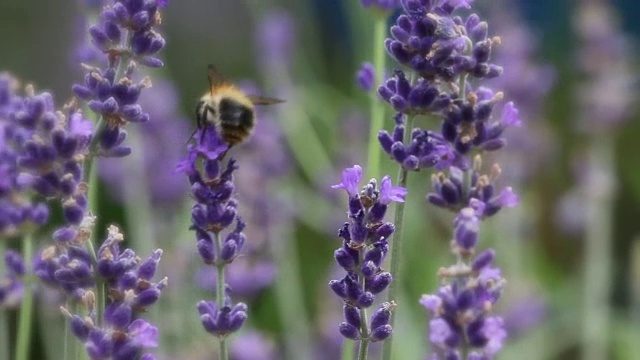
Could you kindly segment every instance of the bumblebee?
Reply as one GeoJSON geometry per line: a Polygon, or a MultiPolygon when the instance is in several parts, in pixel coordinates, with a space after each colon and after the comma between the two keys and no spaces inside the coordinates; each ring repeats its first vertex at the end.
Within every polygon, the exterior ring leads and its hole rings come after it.
{"type": "Polygon", "coordinates": [[[197,128],[202,129],[208,125],[213,125],[229,147],[242,143],[249,138],[256,124],[255,105],[271,105],[283,102],[284,100],[247,94],[235,85],[226,81],[212,64],[208,68],[209,92],[204,95],[197,104],[196,111],[197,128]]]}

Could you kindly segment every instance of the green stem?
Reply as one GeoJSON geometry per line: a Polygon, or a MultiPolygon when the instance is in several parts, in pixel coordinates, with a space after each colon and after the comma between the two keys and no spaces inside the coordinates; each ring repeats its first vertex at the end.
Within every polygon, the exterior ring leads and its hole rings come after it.
{"type": "Polygon", "coordinates": [[[146,256],[156,249],[156,240],[154,231],[153,220],[154,216],[150,198],[147,174],[144,165],[144,156],[142,138],[139,127],[129,129],[128,134],[129,142],[135,146],[130,156],[123,159],[130,179],[124,188],[125,198],[126,217],[129,231],[131,232],[130,237],[139,255],[146,256]]]}
{"type": "MultiPolygon", "coordinates": [[[[368,160],[367,167],[370,178],[379,178],[381,150],[378,140],[378,132],[383,128],[384,118],[384,112],[385,108],[378,98],[374,87],[370,97],[370,114],[371,118],[370,129],[370,135],[368,145],[368,160]]],[[[386,58],[385,55],[384,42],[386,34],[386,16],[380,15],[376,17],[374,27],[373,52],[373,65],[376,72],[375,82],[380,83],[384,77],[385,63],[386,58]]]]}
{"type": "MultiPolygon", "coordinates": [[[[368,356],[369,335],[368,322],[368,317],[366,308],[362,307],[360,308],[361,328],[360,330],[361,334],[361,339],[359,344],[358,355],[358,360],[366,360],[368,356]]],[[[362,274],[358,274],[359,276],[359,284],[364,291],[365,287],[365,278],[362,274]]],[[[364,249],[360,249],[359,254],[359,263],[362,264],[364,259],[364,249]]]]}
{"type": "MultiPolygon", "coordinates": [[[[391,250],[390,265],[390,271],[393,277],[393,280],[390,285],[388,295],[388,302],[397,301],[401,280],[401,275],[400,266],[402,254],[403,229],[404,219],[405,202],[396,203],[394,220],[395,232],[390,243],[391,250]]],[[[383,360],[391,360],[393,336],[383,342],[383,360]]],[[[396,186],[407,187],[408,171],[401,166],[400,167],[396,186]]],[[[409,142],[411,131],[413,127],[414,116],[408,116],[404,134],[404,143],[407,144],[409,142]]],[[[392,315],[389,323],[393,328],[396,315],[392,315]]]]}
{"type": "MultiPolygon", "coordinates": [[[[97,168],[90,163],[86,164],[89,168],[87,175],[89,187],[88,192],[88,202],[91,213],[95,214],[97,213],[98,195],[98,188],[97,184],[98,180],[97,172],[97,168]]],[[[102,324],[103,314],[106,304],[105,305],[106,298],[105,283],[101,276],[96,276],[96,302],[95,306],[96,314],[95,322],[99,326],[102,324]]],[[[95,238],[95,227],[91,233],[90,239],[88,240],[86,245],[92,260],[92,264],[95,268],[98,262],[97,253],[94,246],[95,238]]]]}
{"type": "MultiPolygon", "coordinates": [[[[0,359],[10,359],[10,341],[9,337],[10,331],[10,323],[8,313],[6,309],[0,309],[0,359]]],[[[4,256],[6,249],[6,240],[0,238],[0,255],[4,256]]],[[[0,275],[5,274],[6,268],[4,265],[4,262],[0,261],[0,275]]]]}
{"type": "Polygon", "coordinates": [[[611,292],[612,273],[611,269],[612,253],[612,220],[614,185],[614,170],[613,141],[610,136],[606,135],[593,140],[589,147],[588,162],[589,170],[587,174],[585,194],[586,203],[586,224],[585,255],[583,266],[583,297],[584,301],[583,312],[584,325],[583,327],[582,360],[594,360],[610,358],[608,352],[610,328],[610,314],[609,299],[611,292]]]}
{"type": "MultiPolygon", "coordinates": [[[[19,315],[19,319],[17,339],[16,360],[25,360],[29,359],[29,354],[31,334],[33,303],[33,290],[30,282],[26,281],[24,285],[24,293],[19,315]]],[[[34,240],[33,233],[30,232],[24,235],[22,254],[26,269],[30,269],[33,255],[33,245],[34,240]]]]}
{"type": "Polygon", "coordinates": [[[348,340],[344,340],[342,346],[341,356],[340,360],[353,360],[355,347],[354,348],[355,341],[348,340]]]}
{"type": "MultiPolygon", "coordinates": [[[[64,325],[65,329],[64,333],[63,346],[63,359],[68,359],[70,344],[73,340],[71,336],[71,334],[70,321],[68,321],[69,320],[65,318],[64,325]]],[[[65,305],[67,309],[69,305],[68,301],[65,305]]]]}
{"type": "Polygon", "coordinates": [[[265,229],[273,258],[278,267],[278,280],[274,284],[277,297],[278,312],[282,323],[288,331],[284,334],[285,354],[287,359],[305,359],[312,358],[308,351],[311,347],[310,340],[311,339],[303,296],[303,289],[297,252],[297,244],[294,237],[284,231],[290,231],[281,224],[274,229],[275,236],[270,236],[269,227],[265,229]]]}
{"type": "MultiPolygon", "coordinates": [[[[215,240],[216,254],[218,258],[216,265],[217,270],[216,295],[216,302],[219,310],[220,309],[225,306],[225,280],[224,269],[226,264],[219,258],[221,253],[222,248],[221,239],[219,232],[214,233],[215,240]]],[[[228,352],[226,340],[226,336],[219,337],[220,351],[219,360],[228,360],[228,352]]]]}

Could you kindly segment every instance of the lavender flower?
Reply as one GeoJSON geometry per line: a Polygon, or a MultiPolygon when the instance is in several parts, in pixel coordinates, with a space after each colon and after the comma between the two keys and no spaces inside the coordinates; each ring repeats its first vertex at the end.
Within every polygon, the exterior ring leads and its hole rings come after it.
{"type": "MultiPolygon", "coordinates": [[[[506,335],[503,318],[489,315],[494,303],[499,299],[505,282],[500,275],[500,270],[491,266],[495,257],[495,251],[488,249],[475,256],[469,264],[462,263],[441,269],[439,273],[443,283],[435,295],[424,295],[419,302],[433,315],[430,324],[430,340],[434,347],[434,355],[429,359],[492,359],[501,348],[506,335]]],[[[454,251],[461,259],[469,260],[475,246],[467,243],[456,235],[454,251]]],[[[461,217],[469,218],[469,213],[473,213],[474,209],[466,208],[461,211],[461,217]]],[[[470,224],[457,220],[456,232],[470,224]]],[[[472,232],[473,230],[466,229],[462,231],[472,232]]]]}
{"type": "MultiPolygon", "coordinates": [[[[57,118],[44,108],[51,104],[44,99],[50,100],[50,96],[45,93],[36,98],[30,86],[27,99],[16,94],[18,83],[10,74],[0,73],[0,238],[17,236],[24,232],[29,225],[43,225],[48,221],[49,208],[43,203],[33,201],[29,178],[24,176],[21,160],[28,156],[36,156],[36,151],[43,150],[37,144],[33,144],[30,139],[40,121],[45,117],[49,119],[49,124],[53,125],[51,120],[57,118]]],[[[52,156],[51,151],[46,151],[45,156],[52,156]]],[[[56,151],[49,148],[44,149],[49,150],[56,151]]]]}
{"type": "Polygon", "coordinates": [[[236,339],[230,350],[231,358],[235,360],[274,360],[278,358],[275,344],[268,338],[256,331],[246,331],[236,339]]]}
{"type": "Polygon", "coordinates": [[[470,183],[465,185],[464,183],[464,174],[462,170],[453,166],[449,168],[449,174],[439,173],[432,176],[432,188],[433,192],[427,195],[427,200],[431,203],[439,207],[450,209],[451,211],[456,212],[465,207],[472,206],[483,217],[494,216],[502,207],[513,207],[517,205],[519,200],[518,196],[514,193],[511,187],[506,187],[498,192],[495,185],[496,180],[500,177],[501,169],[497,164],[493,166],[489,175],[481,175],[480,170],[482,165],[480,156],[476,156],[473,169],[470,175],[470,183]]]}
{"type": "Polygon", "coordinates": [[[192,229],[196,232],[198,252],[205,263],[216,266],[218,275],[217,280],[217,303],[202,300],[198,304],[198,310],[205,330],[221,338],[221,347],[225,347],[224,339],[228,334],[238,330],[244,323],[247,317],[247,307],[243,302],[232,306],[224,280],[224,267],[235,259],[240,253],[245,242],[243,231],[245,224],[237,214],[237,202],[232,196],[234,192],[233,173],[237,168],[235,160],[231,159],[226,163],[226,168],[222,170],[222,158],[229,147],[218,135],[213,126],[205,126],[196,133],[197,144],[189,144],[188,149],[189,153],[186,159],[179,163],[175,170],[188,174],[192,193],[197,202],[192,208],[192,229]],[[231,228],[222,241],[221,231],[231,228]],[[201,162],[202,170],[198,169],[201,162]],[[235,221],[235,226],[231,227],[235,221]]]}
{"type": "Polygon", "coordinates": [[[617,16],[612,6],[606,3],[590,1],[582,2],[576,11],[575,28],[582,45],[579,49],[577,61],[583,80],[578,92],[581,112],[576,120],[578,129],[590,134],[598,134],[602,132],[616,129],[630,116],[633,103],[637,96],[636,86],[639,80],[630,63],[629,40],[625,35],[620,33],[617,16]]]}
{"type": "Polygon", "coordinates": [[[396,126],[392,134],[383,130],[379,132],[378,138],[383,150],[406,169],[415,171],[424,168],[434,167],[441,169],[454,165],[467,170],[470,165],[465,156],[473,152],[488,151],[496,151],[506,145],[506,141],[502,134],[507,127],[520,126],[519,112],[511,101],[504,105],[499,119],[493,119],[492,114],[494,105],[503,99],[502,92],[494,93],[490,88],[480,87],[475,90],[467,89],[468,94],[465,100],[458,99],[456,94],[438,95],[438,86],[428,80],[422,79],[412,88],[402,72],[396,72],[395,76],[380,87],[379,92],[386,94],[393,89],[399,92],[395,95],[387,97],[397,111],[414,116],[418,114],[431,114],[443,117],[440,132],[427,131],[417,128],[411,129],[410,143],[404,144],[405,121],[402,115],[396,115],[396,126]]]}
{"type": "Polygon", "coordinates": [[[79,302],[95,285],[95,273],[90,254],[84,246],[89,239],[95,223],[95,217],[87,216],[77,228],[62,228],[54,233],[54,240],[57,240],[55,245],[48,246],[36,255],[33,265],[33,272],[44,284],[59,290],[72,299],[79,302]]]}
{"type": "Polygon", "coordinates": [[[496,38],[488,38],[488,26],[486,22],[482,22],[476,14],[471,14],[464,20],[452,13],[459,8],[468,8],[471,1],[461,0],[430,1],[424,0],[407,0],[402,3],[405,14],[400,15],[390,30],[392,37],[385,41],[386,48],[390,55],[400,63],[409,67],[417,74],[426,79],[440,78],[449,81],[463,74],[468,74],[478,78],[491,78],[497,76],[502,72],[502,68],[489,62],[492,46],[500,41],[496,38]]]}
{"type": "Polygon", "coordinates": [[[289,69],[291,64],[295,41],[295,21],[289,12],[276,10],[268,12],[262,16],[263,18],[258,25],[256,40],[258,47],[257,52],[262,55],[259,57],[262,65],[265,71],[276,68],[280,68],[289,69]]]}
{"type": "MultiPolygon", "coordinates": [[[[401,166],[402,181],[406,181],[407,172],[430,168],[448,171],[448,175],[442,172],[432,176],[432,192],[427,196],[428,202],[455,212],[452,248],[457,257],[456,264],[439,272],[442,279],[441,286],[436,295],[424,295],[422,302],[432,314],[430,339],[435,348],[431,359],[491,359],[501,347],[506,334],[501,317],[490,316],[491,307],[498,299],[504,282],[498,269],[491,267],[496,253],[489,248],[475,256],[482,220],[495,214],[504,207],[514,207],[518,202],[518,197],[508,185],[498,192],[496,181],[501,172],[499,165],[493,166],[489,175],[482,175],[481,153],[498,151],[506,145],[505,128],[521,126],[519,111],[512,102],[503,103],[501,115],[494,115],[494,108],[504,99],[504,94],[482,85],[481,81],[498,77],[504,70],[491,60],[493,47],[502,43],[500,37],[489,37],[489,24],[473,13],[463,18],[456,14],[457,9],[470,9],[472,0],[407,0],[402,2],[404,12],[390,29],[391,36],[385,43],[388,53],[412,72],[411,81],[403,71],[397,71],[379,87],[378,94],[397,112],[394,132],[380,131],[378,137],[383,150],[401,166]],[[439,131],[412,128],[415,116],[425,116],[440,120],[439,131]]],[[[385,359],[391,358],[391,350],[389,346],[385,351],[385,359]]],[[[392,265],[398,262],[394,254],[392,265]]]]}
{"type": "Polygon", "coordinates": [[[363,90],[368,92],[372,90],[375,82],[375,69],[371,63],[366,62],[362,64],[359,70],[356,75],[357,85],[363,90]]]}
{"type": "Polygon", "coordinates": [[[7,250],[4,255],[4,261],[6,266],[7,272],[4,277],[0,277],[0,311],[5,308],[11,308],[18,307],[22,301],[24,290],[24,285],[21,278],[25,275],[25,266],[22,258],[20,254],[11,250],[7,250]]]}
{"type": "Polygon", "coordinates": [[[163,67],[162,61],[155,56],[165,45],[165,40],[154,29],[161,21],[159,8],[165,6],[167,2],[149,1],[125,1],[117,0],[111,5],[105,7],[100,14],[98,25],[92,25],[89,30],[93,45],[108,56],[108,63],[106,68],[84,65],[85,75],[83,84],[75,84],[72,89],[76,95],[87,102],[89,107],[103,118],[109,126],[99,129],[97,154],[106,157],[119,157],[128,155],[131,150],[123,144],[126,134],[120,127],[129,122],[145,122],[149,120],[149,114],[144,111],[138,101],[141,91],[152,85],[148,77],[135,84],[132,79],[138,63],[149,67],[163,67]]]}
{"type": "Polygon", "coordinates": [[[345,189],[349,197],[349,221],[340,229],[339,234],[343,241],[342,246],[334,254],[336,261],[347,273],[341,280],[331,280],[329,286],[337,296],[343,299],[345,321],[339,325],[340,332],[344,337],[354,340],[361,340],[365,343],[385,340],[391,335],[392,329],[389,323],[390,315],[395,303],[382,303],[371,317],[370,326],[367,327],[366,313],[362,311],[373,305],[376,295],[385,290],[392,281],[391,273],[382,270],[381,266],[388,251],[388,241],[395,229],[393,223],[383,222],[387,207],[392,201],[403,202],[407,192],[405,188],[392,186],[389,176],[383,178],[379,187],[374,178],[359,191],[359,185],[363,172],[359,165],[343,170],[341,183],[332,187],[338,189],[345,189]]]}
{"type": "MultiPolygon", "coordinates": [[[[135,319],[136,314],[144,311],[158,300],[162,290],[167,284],[167,277],[157,282],[152,282],[163,250],[157,250],[143,262],[131,249],[120,250],[120,244],[125,238],[116,226],[111,226],[106,239],[98,251],[98,261],[95,272],[106,280],[109,298],[102,318],[97,318],[94,311],[95,296],[92,290],[86,291],[81,297],[82,303],[86,308],[88,316],[83,317],[61,308],[64,315],[68,317],[73,335],[83,342],[88,355],[93,359],[131,359],[138,356],[145,348],[157,347],[158,329],[143,319],[135,319]]],[[[141,358],[153,360],[152,354],[144,354],[141,358]]]]}

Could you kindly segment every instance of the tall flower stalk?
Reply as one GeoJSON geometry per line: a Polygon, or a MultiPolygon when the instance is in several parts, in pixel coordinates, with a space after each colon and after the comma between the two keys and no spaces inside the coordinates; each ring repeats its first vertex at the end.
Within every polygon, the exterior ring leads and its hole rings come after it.
{"type": "MultiPolygon", "coordinates": [[[[387,20],[390,12],[398,7],[400,2],[399,0],[360,0],[363,7],[370,8],[374,21],[372,51],[372,73],[367,77],[372,86],[377,82],[381,81],[384,77],[386,59],[385,55],[384,42],[386,35],[387,20]]],[[[379,147],[373,139],[375,139],[379,130],[383,127],[385,110],[383,104],[380,102],[375,93],[370,93],[370,132],[367,155],[367,167],[371,177],[375,177],[379,175],[381,154],[379,147]]]]}
{"type": "Polygon", "coordinates": [[[345,321],[339,325],[340,332],[346,339],[359,340],[358,360],[368,359],[368,347],[370,342],[383,341],[390,336],[393,330],[389,323],[392,309],[396,306],[394,302],[386,302],[381,304],[371,317],[370,322],[366,310],[375,303],[375,296],[385,290],[392,281],[392,275],[381,268],[388,251],[388,242],[395,229],[394,224],[383,221],[388,205],[392,201],[403,202],[406,194],[406,188],[392,186],[389,176],[384,177],[379,186],[374,178],[359,191],[362,174],[361,166],[356,165],[343,171],[341,183],[332,187],[345,189],[349,197],[349,221],[338,231],[343,244],[335,253],[336,262],[348,273],[342,279],[330,281],[329,286],[344,302],[344,313],[345,321]]]}
{"type": "MultiPolygon", "coordinates": [[[[492,114],[494,106],[502,101],[503,94],[477,84],[481,80],[497,77],[503,72],[501,67],[491,63],[491,51],[493,46],[500,44],[500,37],[489,37],[488,25],[475,14],[468,15],[464,18],[458,13],[471,7],[471,1],[439,0],[403,0],[402,5],[403,12],[390,29],[391,37],[385,40],[386,51],[397,61],[409,68],[410,76],[398,69],[378,89],[379,96],[396,111],[396,125],[391,133],[381,130],[377,136],[383,149],[400,166],[398,183],[405,187],[408,173],[424,169],[449,170],[449,175],[442,173],[433,178],[435,192],[427,198],[431,202],[459,213],[456,224],[473,224],[477,227],[480,219],[495,214],[500,207],[514,205],[510,188],[494,195],[493,177],[480,175],[480,153],[499,150],[507,143],[502,134],[507,127],[519,125],[518,112],[512,102],[504,105],[501,118],[495,120],[492,114]],[[414,122],[421,118],[441,120],[439,131],[426,130],[414,126],[414,122]],[[476,212],[476,220],[471,220],[470,212],[476,212]]],[[[394,240],[390,261],[392,272],[398,284],[402,254],[402,231],[404,212],[403,203],[396,207],[396,223],[398,234],[394,240]]],[[[460,266],[470,266],[475,243],[461,250],[454,248],[460,266]]],[[[388,360],[392,358],[392,341],[386,341],[383,350],[383,359],[388,360]]],[[[474,283],[468,274],[456,280],[457,287],[474,283]]],[[[389,290],[389,301],[396,299],[399,291],[396,285],[389,290]]]]}
{"type": "Polygon", "coordinates": [[[232,197],[234,193],[233,172],[238,169],[235,160],[230,158],[224,167],[222,161],[229,147],[218,135],[214,126],[208,125],[199,130],[194,136],[197,143],[188,145],[188,157],[179,163],[176,170],[187,175],[191,184],[191,190],[196,202],[192,208],[192,228],[196,233],[198,252],[205,264],[216,267],[216,302],[202,300],[196,305],[205,330],[219,339],[219,359],[226,360],[230,357],[226,339],[228,335],[240,329],[247,318],[247,306],[243,303],[232,304],[225,280],[225,267],[239,255],[245,242],[243,231],[245,224],[237,214],[237,201],[232,197]],[[223,231],[227,232],[223,238],[223,231]]]}

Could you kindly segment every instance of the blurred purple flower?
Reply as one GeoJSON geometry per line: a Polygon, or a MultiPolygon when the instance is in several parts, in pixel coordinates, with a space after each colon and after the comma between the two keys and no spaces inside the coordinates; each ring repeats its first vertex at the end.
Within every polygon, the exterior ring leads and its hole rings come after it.
{"type": "Polygon", "coordinates": [[[5,308],[17,308],[21,304],[24,292],[24,285],[22,278],[25,274],[25,267],[24,262],[20,254],[12,250],[7,250],[4,254],[4,261],[6,268],[6,274],[2,275],[0,273],[0,311],[4,311],[5,308]]]}
{"type": "Polygon", "coordinates": [[[258,24],[256,34],[256,41],[260,58],[260,65],[264,66],[265,70],[276,68],[290,68],[294,51],[296,26],[294,17],[288,12],[284,10],[273,10],[261,16],[261,20],[258,24]]]}
{"type": "Polygon", "coordinates": [[[504,312],[504,324],[511,338],[521,336],[528,331],[533,329],[545,321],[549,316],[549,303],[537,295],[532,295],[525,298],[521,297],[517,300],[513,301],[511,306],[504,312]]]}
{"type": "Polygon", "coordinates": [[[361,66],[356,75],[356,81],[358,86],[363,90],[368,92],[372,90],[375,83],[375,70],[372,64],[368,62],[364,62],[361,66]]]}
{"type": "MultiPolygon", "coordinates": [[[[236,296],[246,299],[254,297],[261,291],[271,285],[275,279],[277,272],[275,265],[271,262],[266,260],[259,260],[247,259],[245,256],[234,260],[234,266],[228,269],[226,275],[226,280],[230,293],[236,296]]],[[[216,269],[208,266],[206,267],[201,267],[195,275],[195,281],[200,287],[211,291],[215,291],[216,285],[216,269]]]]}
{"type": "Polygon", "coordinates": [[[231,360],[277,360],[277,351],[274,342],[258,332],[252,330],[241,333],[235,340],[231,346],[230,353],[231,360]]]}
{"type": "MultiPolygon", "coordinates": [[[[35,95],[32,87],[27,87],[27,97],[17,95],[18,81],[7,73],[0,73],[0,239],[20,235],[26,227],[43,225],[48,221],[49,209],[46,204],[33,201],[29,190],[41,190],[51,182],[59,182],[62,169],[56,168],[46,173],[36,168],[42,164],[52,164],[63,146],[55,147],[51,141],[51,129],[58,120],[58,116],[53,113],[51,95],[44,93],[35,95]],[[36,142],[34,137],[41,135],[45,137],[36,142]]],[[[60,134],[66,141],[64,133],[60,134]]],[[[63,150],[74,150],[65,148],[63,150]]]]}
{"type": "Polygon", "coordinates": [[[629,39],[621,32],[619,16],[612,5],[606,2],[599,2],[589,1],[582,4],[575,13],[574,27],[581,43],[576,61],[583,79],[578,92],[578,99],[581,111],[576,121],[576,127],[580,130],[590,134],[613,130],[619,127],[622,122],[629,118],[634,102],[637,97],[637,87],[639,78],[630,61],[632,57],[629,39]]]}

